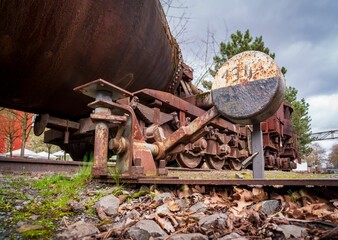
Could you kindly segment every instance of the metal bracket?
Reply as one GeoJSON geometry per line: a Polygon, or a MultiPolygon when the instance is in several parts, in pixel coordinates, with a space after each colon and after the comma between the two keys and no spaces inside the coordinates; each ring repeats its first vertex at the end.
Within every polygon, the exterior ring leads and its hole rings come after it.
{"type": "MultiPolygon", "coordinates": [[[[127,121],[127,117],[123,115],[124,116],[112,115],[110,103],[113,104],[113,102],[123,98],[133,96],[130,92],[124,90],[108,82],[101,79],[99,79],[75,88],[74,87],[74,91],[81,93],[90,97],[95,98],[94,102],[87,105],[94,108],[94,113],[90,115],[95,124],[94,156],[94,163],[92,173],[94,177],[107,176],[108,174],[107,162],[108,154],[109,128],[109,124],[114,123],[117,125],[127,121]]],[[[128,163],[127,171],[129,171],[131,166],[128,163]]]]}

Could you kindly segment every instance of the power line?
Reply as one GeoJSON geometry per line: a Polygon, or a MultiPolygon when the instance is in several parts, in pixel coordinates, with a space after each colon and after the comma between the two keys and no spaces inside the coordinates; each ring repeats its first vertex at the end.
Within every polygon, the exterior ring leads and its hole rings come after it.
{"type": "Polygon", "coordinates": [[[324,140],[337,139],[338,137],[338,130],[328,130],[330,131],[326,131],[314,133],[311,134],[312,140],[313,141],[319,141],[324,140]]]}

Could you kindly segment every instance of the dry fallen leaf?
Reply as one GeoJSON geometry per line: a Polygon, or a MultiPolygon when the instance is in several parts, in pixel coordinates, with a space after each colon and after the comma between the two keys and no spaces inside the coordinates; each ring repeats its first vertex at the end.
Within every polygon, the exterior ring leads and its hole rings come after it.
{"type": "Polygon", "coordinates": [[[97,207],[99,208],[96,208],[97,213],[100,220],[104,220],[109,219],[109,218],[106,214],[101,207],[97,207]]]}
{"type": "Polygon", "coordinates": [[[173,200],[172,199],[169,203],[168,201],[168,207],[171,212],[177,212],[181,210],[179,205],[173,200]]]}
{"type": "Polygon", "coordinates": [[[198,193],[193,193],[191,196],[192,201],[193,203],[197,203],[202,201],[204,197],[202,194],[198,193]]]}
{"type": "Polygon", "coordinates": [[[253,193],[251,191],[244,189],[243,188],[244,200],[248,202],[251,201],[253,201],[254,197],[253,193]]]}
{"type": "Polygon", "coordinates": [[[130,196],[126,194],[121,194],[123,195],[119,195],[118,198],[120,200],[120,204],[124,203],[128,198],[130,196]]]}
{"type": "Polygon", "coordinates": [[[268,195],[267,194],[264,190],[263,188],[253,188],[252,191],[254,199],[254,201],[259,202],[265,200],[269,199],[268,198],[268,195]]]}
{"type": "Polygon", "coordinates": [[[175,229],[179,224],[178,221],[177,221],[175,216],[173,215],[169,215],[168,217],[172,223],[175,229]]]}
{"type": "Polygon", "coordinates": [[[236,200],[233,200],[233,205],[231,209],[229,210],[233,212],[235,216],[243,216],[245,213],[242,211],[245,210],[247,206],[252,205],[253,202],[251,201],[247,201],[248,198],[248,200],[253,199],[253,196],[251,192],[245,189],[241,189],[236,187],[234,187],[235,194],[234,192],[233,197],[236,200]]]}
{"type": "Polygon", "coordinates": [[[333,206],[337,208],[338,208],[338,199],[333,199],[329,201],[332,202],[333,206]]]}
{"type": "Polygon", "coordinates": [[[289,211],[288,210],[288,214],[291,218],[300,219],[304,219],[305,217],[302,211],[298,209],[294,209],[289,211]]]}
{"type": "Polygon", "coordinates": [[[313,210],[312,213],[313,214],[319,217],[319,218],[323,218],[327,216],[328,215],[332,214],[334,212],[329,211],[326,209],[315,209],[317,210],[313,210]]]}
{"type": "Polygon", "coordinates": [[[227,189],[224,189],[223,191],[219,193],[219,194],[223,200],[229,200],[229,194],[227,189]]]}
{"type": "Polygon", "coordinates": [[[289,208],[290,210],[299,208],[298,204],[296,203],[292,197],[288,195],[284,195],[285,202],[289,205],[289,208]]]}
{"type": "Polygon", "coordinates": [[[175,232],[175,230],[170,221],[167,220],[158,216],[157,214],[155,217],[155,219],[161,227],[163,229],[167,232],[170,233],[175,232]]]}
{"type": "Polygon", "coordinates": [[[212,196],[211,196],[209,201],[211,202],[209,203],[219,203],[223,202],[223,198],[222,200],[216,193],[213,193],[212,196]]]}
{"type": "Polygon", "coordinates": [[[204,194],[205,192],[205,186],[196,185],[192,188],[192,192],[195,193],[199,193],[204,194]]]}
{"type": "Polygon", "coordinates": [[[282,198],[284,197],[276,193],[271,193],[270,195],[270,199],[273,200],[280,200],[281,203],[285,202],[284,198],[282,198]]]}
{"type": "Polygon", "coordinates": [[[338,223],[338,212],[331,212],[331,213],[323,217],[324,220],[328,220],[333,222],[338,223]]]}
{"type": "Polygon", "coordinates": [[[304,207],[305,205],[314,203],[315,201],[311,195],[304,189],[302,189],[299,191],[299,195],[301,196],[302,203],[304,207]]]}
{"type": "Polygon", "coordinates": [[[300,209],[304,212],[313,214],[314,211],[319,210],[321,210],[316,212],[320,213],[318,212],[326,210],[330,209],[329,208],[329,206],[327,204],[323,203],[319,203],[315,204],[310,204],[301,208],[300,209]]]}

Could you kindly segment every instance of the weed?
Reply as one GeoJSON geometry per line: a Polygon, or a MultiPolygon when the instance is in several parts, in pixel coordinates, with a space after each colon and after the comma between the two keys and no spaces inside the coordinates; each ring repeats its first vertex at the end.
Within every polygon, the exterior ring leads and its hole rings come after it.
{"type": "Polygon", "coordinates": [[[121,173],[120,169],[116,166],[113,170],[110,170],[110,174],[111,174],[113,179],[114,179],[116,186],[119,186],[120,184],[121,177],[121,173]]]}
{"type": "Polygon", "coordinates": [[[16,222],[22,221],[26,219],[31,216],[31,213],[26,212],[22,211],[15,211],[13,214],[13,220],[16,222]]]}
{"type": "Polygon", "coordinates": [[[132,198],[138,198],[142,196],[144,196],[150,193],[150,191],[148,190],[144,190],[137,192],[133,194],[132,198]]]}
{"type": "Polygon", "coordinates": [[[153,200],[156,196],[157,195],[153,192],[150,193],[150,198],[153,200]]]}
{"type": "Polygon", "coordinates": [[[91,197],[85,204],[84,202],[84,206],[87,210],[88,208],[89,213],[93,213],[91,212],[92,208],[97,201],[101,198],[103,197],[103,196],[102,192],[99,191],[96,195],[91,197]]]}
{"type": "Polygon", "coordinates": [[[11,201],[5,198],[5,197],[6,196],[0,195],[0,211],[4,211],[6,212],[11,211],[13,207],[12,206],[12,205],[11,201]]]}
{"type": "Polygon", "coordinates": [[[287,191],[287,192],[290,197],[290,200],[295,203],[297,202],[297,199],[295,198],[295,194],[297,194],[297,192],[295,192],[290,189],[287,191]]]}

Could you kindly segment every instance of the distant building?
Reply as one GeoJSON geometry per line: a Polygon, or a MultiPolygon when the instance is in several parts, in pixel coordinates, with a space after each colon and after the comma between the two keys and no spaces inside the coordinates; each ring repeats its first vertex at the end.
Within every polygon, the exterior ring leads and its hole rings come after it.
{"type": "MultiPolygon", "coordinates": [[[[12,149],[20,149],[22,143],[23,129],[22,125],[25,112],[14,110],[8,110],[12,112],[10,114],[7,109],[4,109],[0,111],[0,153],[4,153],[9,151],[9,141],[8,137],[10,133],[14,137],[14,141],[12,145],[12,149]]],[[[26,126],[30,126],[32,122],[32,114],[29,114],[29,116],[28,121],[26,126]]],[[[27,139],[26,144],[30,141],[27,139]]]]}

